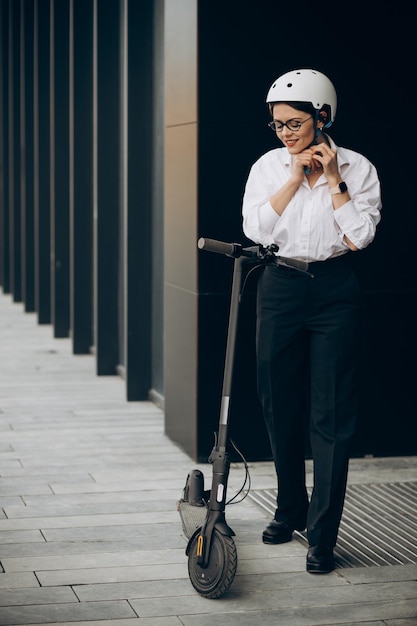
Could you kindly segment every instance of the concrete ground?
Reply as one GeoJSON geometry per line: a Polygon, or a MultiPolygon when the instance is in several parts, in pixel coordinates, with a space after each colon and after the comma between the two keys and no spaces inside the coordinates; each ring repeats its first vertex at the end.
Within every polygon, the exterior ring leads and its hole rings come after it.
{"type": "MultiPolygon", "coordinates": [[[[369,567],[340,567],[326,576],[309,575],[305,570],[306,547],[296,539],[280,546],[265,546],[260,536],[270,516],[249,498],[226,508],[227,521],[234,530],[238,559],[237,573],[228,591],[220,599],[205,599],[193,589],[187,572],[186,541],[176,506],[189,471],[198,466],[210,482],[212,465],[197,465],[164,434],[164,412],[150,402],[126,402],[124,382],[118,377],[96,377],[94,357],[72,355],[70,339],[53,339],[51,327],[38,325],[36,315],[24,313],[22,305],[0,292],[0,626],[23,625],[150,626],[315,626],[320,625],[417,626],[417,563],[369,567]]],[[[416,482],[417,457],[378,459],[354,459],[350,465],[349,484],[416,482]]],[[[276,487],[272,463],[250,463],[251,489],[257,491],[276,487]]],[[[241,486],[244,475],[241,464],[232,465],[229,486],[231,494],[241,486]]],[[[312,468],[307,464],[309,480],[312,468]]]]}

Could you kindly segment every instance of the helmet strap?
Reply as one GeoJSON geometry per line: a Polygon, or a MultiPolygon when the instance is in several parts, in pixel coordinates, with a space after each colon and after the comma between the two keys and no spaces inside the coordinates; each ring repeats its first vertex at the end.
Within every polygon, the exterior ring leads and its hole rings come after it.
{"type": "MultiPolygon", "coordinates": [[[[321,111],[317,110],[316,111],[314,119],[314,139],[312,143],[307,147],[309,147],[313,145],[317,145],[317,140],[319,135],[321,131],[318,127],[318,121],[320,116],[320,112],[321,111]]],[[[311,173],[311,168],[309,168],[305,166],[304,169],[305,174],[307,175],[311,173]]]]}
{"type": "Polygon", "coordinates": [[[318,122],[320,115],[320,111],[316,110],[315,117],[313,118],[314,120],[314,138],[310,145],[308,147],[312,146],[313,145],[317,145],[317,140],[319,136],[321,131],[322,130],[318,128],[318,122]]]}

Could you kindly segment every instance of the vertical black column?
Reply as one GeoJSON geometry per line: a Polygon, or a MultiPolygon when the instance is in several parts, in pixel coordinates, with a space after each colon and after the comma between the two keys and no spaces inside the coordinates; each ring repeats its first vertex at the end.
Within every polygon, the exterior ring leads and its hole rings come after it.
{"type": "Polygon", "coordinates": [[[119,359],[118,346],[118,279],[119,245],[120,163],[120,9],[118,0],[95,1],[96,19],[96,104],[95,119],[96,135],[95,139],[96,167],[96,211],[94,227],[95,251],[95,343],[97,374],[102,375],[116,374],[119,359]]]}
{"type": "Polygon", "coordinates": [[[50,118],[51,166],[51,316],[55,337],[68,337],[70,324],[69,293],[69,0],[60,0],[56,2],[51,2],[51,42],[50,54],[51,114],[50,118]]]}
{"type": "Polygon", "coordinates": [[[35,0],[34,9],[34,204],[35,226],[35,306],[40,324],[49,324],[51,320],[50,265],[50,4],[49,0],[35,0]]]}
{"type": "Polygon", "coordinates": [[[21,0],[21,68],[20,77],[21,107],[20,126],[22,151],[21,158],[21,238],[22,300],[26,311],[31,312],[35,310],[34,293],[34,192],[33,181],[34,177],[33,148],[33,67],[34,45],[34,29],[33,25],[34,13],[34,5],[32,0],[21,0]]]}
{"type": "Polygon", "coordinates": [[[0,283],[4,293],[9,293],[10,289],[9,262],[9,239],[8,235],[9,227],[9,173],[8,150],[9,105],[8,98],[8,51],[9,29],[9,4],[8,0],[1,0],[0,7],[0,102],[0,283]]]}
{"type": "Polygon", "coordinates": [[[152,260],[151,256],[152,240],[151,226],[152,222],[152,90],[152,72],[153,2],[148,0],[141,2],[129,2],[127,15],[128,65],[128,105],[127,109],[128,131],[128,181],[127,210],[125,227],[126,277],[126,380],[128,400],[141,400],[148,399],[151,382],[151,292],[152,260]]]}
{"type": "Polygon", "coordinates": [[[76,355],[90,352],[93,341],[93,272],[92,268],[93,250],[93,64],[93,0],[71,0],[70,7],[70,190],[70,322],[73,351],[76,355]]]}
{"type": "Polygon", "coordinates": [[[20,2],[9,1],[9,55],[8,59],[9,83],[8,87],[9,99],[8,155],[9,163],[9,231],[10,257],[10,290],[15,301],[21,302],[21,243],[20,239],[21,231],[20,206],[20,163],[21,159],[20,150],[20,7],[20,2]]]}

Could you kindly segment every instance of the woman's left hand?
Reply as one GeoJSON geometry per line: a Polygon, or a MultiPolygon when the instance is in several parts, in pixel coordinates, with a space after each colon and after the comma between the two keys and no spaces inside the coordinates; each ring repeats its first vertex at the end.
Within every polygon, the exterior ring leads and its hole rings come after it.
{"type": "Polygon", "coordinates": [[[340,178],[337,159],[337,151],[329,146],[324,142],[310,147],[315,160],[322,164],[324,176],[328,179],[333,179],[340,178]]]}

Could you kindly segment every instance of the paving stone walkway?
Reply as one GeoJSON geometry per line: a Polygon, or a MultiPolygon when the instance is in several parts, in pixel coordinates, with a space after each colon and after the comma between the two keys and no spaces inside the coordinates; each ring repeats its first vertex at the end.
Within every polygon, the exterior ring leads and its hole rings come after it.
{"type": "MultiPolygon", "coordinates": [[[[259,539],[268,517],[248,499],[227,508],[227,520],[237,534],[238,570],[230,590],[218,600],[204,599],[193,590],[187,572],[186,543],[176,505],[189,470],[197,466],[164,433],[164,412],[150,402],[126,402],[124,382],[118,377],[97,377],[93,356],[73,356],[70,339],[54,339],[50,325],[38,325],[36,315],[25,313],[21,305],[0,292],[0,626],[24,625],[145,626],[330,626],[359,624],[363,626],[417,626],[417,564],[338,569],[326,576],[313,576],[305,572],[305,548],[298,540],[279,546],[265,546],[259,539]]],[[[350,481],[416,481],[417,458],[355,460],[351,465],[350,481]]],[[[266,489],[275,487],[272,463],[250,464],[253,489],[266,489]]],[[[244,476],[241,465],[231,466],[230,491],[239,489],[244,476]]],[[[211,466],[202,464],[198,466],[210,480],[211,466]]]]}

